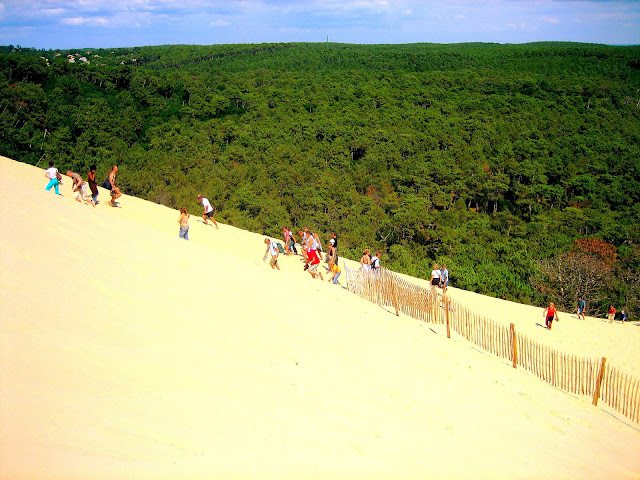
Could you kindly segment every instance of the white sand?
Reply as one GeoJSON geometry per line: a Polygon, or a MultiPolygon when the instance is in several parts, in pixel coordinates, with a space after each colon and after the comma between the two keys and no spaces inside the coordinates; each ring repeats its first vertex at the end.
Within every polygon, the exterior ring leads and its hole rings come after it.
{"type": "MultiPolygon", "coordinates": [[[[2,239],[0,285],[0,479],[213,479],[353,478],[594,479],[640,478],[640,426],[604,407],[593,407],[588,398],[566,394],[457,338],[447,339],[443,328],[392,314],[328,283],[310,279],[296,258],[282,258],[279,273],[262,261],[264,237],[221,224],[220,231],[199,221],[199,211],[192,211],[190,243],[178,238],[177,211],[123,195],[120,208],[110,208],[104,190],[97,208],[74,202],[68,178],[59,197],[45,190],[44,170],[0,158],[0,204],[2,239]]],[[[476,310],[569,353],[596,358],[606,356],[611,363],[636,376],[640,328],[563,315],[551,332],[535,326],[543,311],[452,289],[452,295],[476,310]]]]}

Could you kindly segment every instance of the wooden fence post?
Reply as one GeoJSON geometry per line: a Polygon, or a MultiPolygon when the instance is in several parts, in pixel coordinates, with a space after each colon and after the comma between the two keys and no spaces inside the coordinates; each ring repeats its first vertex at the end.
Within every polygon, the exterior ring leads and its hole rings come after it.
{"type": "Polygon", "coordinates": [[[444,307],[446,311],[446,322],[447,338],[450,338],[450,322],[449,307],[449,303],[448,299],[445,294],[444,296],[443,294],[443,299],[444,307]]]}
{"type": "Polygon", "coordinates": [[[517,368],[517,363],[518,359],[517,354],[517,339],[515,331],[515,327],[514,323],[510,323],[510,330],[512,341],[512,348],[513,364],[513,368],[517,368]]]}
{"type": "Polygon", "coordinates": [[[396,316],[399,316],[398,304],[397,291],[397,284],[395,276],[388,275],[391,280],[390,279],[391,285],[392,299],[396,314],[396,316]]]}
{"type": "Polygon", "coordinates": [[[600,394],[601,385],[604,374],[606,359],[604,356],[601,361],[601,363],[599,373],[596,382],[595,390],[593,398],[593,402],[592,402],[594,406],[597,406],[598,401],[600,394]]]}

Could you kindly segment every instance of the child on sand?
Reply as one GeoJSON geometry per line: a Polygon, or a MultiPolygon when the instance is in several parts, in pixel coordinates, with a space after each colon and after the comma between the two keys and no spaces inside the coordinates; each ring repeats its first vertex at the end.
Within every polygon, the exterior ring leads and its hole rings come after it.
{"type": "Polygon", "coordinates": [[[271,254],[270,266],[274,269],[280,270],[278,263],[278,259],[279,251],[277,246],[275,242],[267,238],[263,243],[267,244],[267,249],[263,258],[263,261],[265,261],[269,253],[271,254]]]}
{"type": "Polygon", "coordinates": [[[545,324],[547,329],[549,330],[551,329],[551,325],[553,320],[559,320],[556,309],[554,303],[550,303],[548,307],[544,310],[543,314],[543,318],[545,318],[545,324]]]}
{"type": "Polygon", "coordinates": [[[333,279],[333,284],[336,284],[341,285],[338,280],[339,277],[341,273],[341,270],[338,265],[336,265],[334,261],[330,261],[329,264],[329,270],[332,274],[328,281],[332,281],[333,279]]]}
{"type": "Polygon", "coordinates": [[[609,324],[610,323],[612,323],[615,317],[616,311],[615,307],[611,305],[609,308],[608,313],[609,324]]]}
{"type": "Polygon", "coordinates": [[[189,225],[188,220],[190,216],[187,212],[186,206],[180,209],[180,215],[178,221],[180,225],[179,238],[182,238],[188,241],[189,240],[188,233],[189,229],[189,225]]]}
{"type": "Polygon", "coordinates": [[[45,189],[46,191],[50,191],[53,186],[55,194],[60,195],[59,190],[59,186],[60,182],[58,177],[59,175],[58,170],[54,166],[54,162],[50,160],[49,164],[49,168],[46,170],[45,177],[49,179],[49,181],[45,189]]]}

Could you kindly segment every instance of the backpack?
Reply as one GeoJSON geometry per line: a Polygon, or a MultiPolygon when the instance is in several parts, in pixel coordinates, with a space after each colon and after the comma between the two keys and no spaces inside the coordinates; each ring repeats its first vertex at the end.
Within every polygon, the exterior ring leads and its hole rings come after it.
{"type": "Polygon", "coordinates": [[[283,246],[280,242],[276,242],[276,245],[278,249],[279,253],[285,253],[285,250],[283,246]]]}

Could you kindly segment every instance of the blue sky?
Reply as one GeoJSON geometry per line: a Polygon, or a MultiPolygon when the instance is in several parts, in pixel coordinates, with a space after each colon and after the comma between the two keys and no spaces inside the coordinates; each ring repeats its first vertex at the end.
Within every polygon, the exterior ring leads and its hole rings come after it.
{"type": "Polygon", "coordinates": [[[47,49],[120,47],[166,44],[206,44],[284,42],[322,42],[327,41],[345,43],[410,43],[423,42],[444,43],[477,42],[518,43],[538,41],[569,41],[612,44],[640,44],[640,0],[313,0],[31,0],[0,0],[0,45],[15,45],[47,49]]]}

